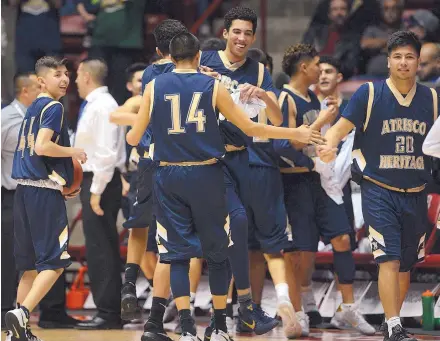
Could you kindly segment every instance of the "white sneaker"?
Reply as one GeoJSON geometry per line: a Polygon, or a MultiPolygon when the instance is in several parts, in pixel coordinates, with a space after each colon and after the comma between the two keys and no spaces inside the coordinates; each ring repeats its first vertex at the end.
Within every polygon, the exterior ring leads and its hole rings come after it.
{"type": "Polygon", "coordinates": [[[375,328],[368,323],[363,316],[359,311],[356,305],[353,305],[349,307],[343,307],[341,311],[336,313],[334,317],[332,318],[331,323],[333,325],[337,328],[342,329],[337,326],[342,326],[347,325],[355,329],[361,333],[365,335],[374,335],[376,332],[375,328]]]}
{"type": "Polygon", "coordinates": [[[197,336],[196,334],[194,337],[194,335],[187,333],[180,335],[179,341],[200,341],[200,340],[197,336]]]}
{"type": "Polygon", "coordinates": [[[173,299],[168,305],[165,310],[163,321],[163,323],[168,323],[173,321],[178,315],[177,307],[175,302],[173,299]]]}
{"type": "Polygon", "coordinates": [[[224,332],[220,330],[216,330],[215,332],[214,330],[211,336],[211,341],[232,341],[232,339],[229,335],[229,334],[224,332]]]}
{"type": "Polygon", "coordinates": [[[11,333],[14,340],[21,341],[28,340],[28,336],[27,327],[28,319],[25,313],[22,309],[18,308],[9,311],[6,313],[5,318],[6,329],[11,333]]]}
{"type": "Polygon", "coordinates": [[[295,311],[288,297],[282,298],[280,296],[277,311],[283,322],[283,327],[286,337],[290,339],[296,338],[301,335],[301,327],[296,318],[295,311]]]}
{"type": "Polygon", "coordinates": [[[296,311],[296,316],[297,320],[301,327],[301,336],[305,337],[309,336],[310,331],[310,327],[309,316],[302,311],[298,311],[297,313],[296,311]]]}

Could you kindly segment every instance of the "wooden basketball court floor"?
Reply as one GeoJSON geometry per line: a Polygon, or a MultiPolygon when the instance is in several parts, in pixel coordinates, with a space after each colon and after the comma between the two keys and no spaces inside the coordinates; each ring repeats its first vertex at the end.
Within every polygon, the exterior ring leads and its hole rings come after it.
{"type": "MultiPolygon", "coordinates": [[[[142,334],[142,324],[135,330],[90,331],[68,330],[43,330],[34,325],[32,329],[35,335],[44,341],[140,341],[142,334]]],[[[300,340],[327,341],[345,341],[349,340],[362,341],[383,341],[382,335],[378,333],[374,336],[364,336],[356,332],[318,329],[312,329],[309,337],[300,339],[300,340]]],[[[261,336],[251,335],[253,336],[236,335],[233,332],[233,340],[238,341],[263,340],[270,341],[287,340],[281,327],[279,327],[271,332],[261,336]]],[[[415,337],[421,341],[440,341],[440,336],[416,335],[415,337]]],[[[205,327],[198,327],[198,333],[199,337],[203,337],[205,327]]],[[[178,336],[170,333],[169,335],[176,341],[180,338],[178,336]]],[[[5,334],[3,333],[1,340],[5,341],[5,334]]]]}

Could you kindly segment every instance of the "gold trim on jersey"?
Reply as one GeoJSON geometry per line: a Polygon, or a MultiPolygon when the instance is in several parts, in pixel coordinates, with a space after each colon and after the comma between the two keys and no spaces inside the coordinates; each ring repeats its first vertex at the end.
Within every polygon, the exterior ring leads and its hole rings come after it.
{"type": "Polygon", "coordinates": [[[281,169],[280,167],[280,172],[286,174],[304,173],[307,173],[312,172],[306,167],[298,167],[288,168],[282,167],[281,169]]]}
{"type": "Polygon", "coordinates": [[[405,193],[418,193],[424,190],[426,185],[422,185],[417,187],[406,189],[399,188],[388,185],[383,183],[368,176],[365,176],[364,174],[363,178],[379,186],[380,187],[393,191],[405,193]]]}
{"type": "Polygon", "coordinates": [[[198,71],[194,69],[175,69],[171,72],[181,74],[191,74],[198,73],[198,71]]]}
{"type": "Polygon", "coordinates": [[[155,92],[155,80],[154,78],[151,82],[150,97],[150,104],[149,113],[150,119],[152,114],[154,106],[155,92]]]}
{"type": "Polygon", "coordinates": [[[224,51],[222,50],[221,50],[217,52],[222,62],[226,68],[232,71],[235,71],[242,66],[246,62],[246,58],[241,61],[235,63],[231,63],[228,59],[224,51]]]}
{"type": "Polygon", "coordinates": [[[49,175],[48,176],[49,179],[53,181],[59,185],[64,186],[66,185],[66,180],[60,176],[57,172],[53,170],[51,174],[49,175]]]}
{"type": "Polygon", "coordinates": [[[214,82],[214,84],[212,96],[212,104],[214,112],[216,110],[216,106],[217,96],[218,92],[219,80],[216,79],[214,82]]]}
{"type": "Polygon", "coordinates": [[[284,101],[287,96],[287,93],[285,92],[281,92],[281,93],[278,99],[278,104],[280,108],[283,106],[284,101]]]}
{"type": "Polygon", "coordinates": [[[366,118],[364,124],[363,131],[366,131],[371,115],[374,99],[374,86],[372,82],[368,82],[369,90],[369,94],[367,107],[366,118]]]}
{"type": "Polygon", "coordinates": [[[52,106],[58,103],[61,105],[62,111],[61,121],[60,128],[61,129],[63,125],[64,109],[63,105],[58,101],[54,101],[56,100],[49,102],[42,110],[40,116],[40,124],[42,123],[43,115],[46,110],[52,106]]]}
{"type": "Polygon", "coordinates": [[[43,92],[41,93],[36,97],[38,98],[47,97],[52,99],[55,100],[55,98],[51,95],[49,93],[43,92]]]}
{"type": "Polygon", "coordinates": [[[386,83],[393,94],[395,98],[401,106],[409,107],[411,104],[414,97],[416,93],[417,86],[417,82],[415,82],[413,86],[406,96],[407,97],[403,97],[403,96],[392,82],[392,81],[390,78],[386,79],[386,83]]]}
{"type": "Polygon", "coordinates": [[[432,88],[430,88],[431,92],[432,92],[433,100],[433,107],[434,123],[437,120],[438,116],[438,96],[436,90],[432,88]]]}
{"type": "Polygon", "coordinates": [[[238,146],[231,145],[227,144],[229,145],[225,145],[225,148],[226,152],[230,152],[239,151],[246,149],[246,147],[244,146],[236,147],[238,146]]]}
{"type": "Polygon", "coordinates": [[[311,100],[310,96],[305,97],[304,95],[300,93],[295,89],[288,84],[285,84],[283,87],[289,90],[296,95],[304,100],[309,103],[311,102],[311,100]]]}
{"type": "Polygon", "coordinates": [[[264,78],[264,74],[265,66],[261,63],[259,63],[258,78],[257,83],[257,87],[261,88],[262,83],[263,83],[264,78]]]}
{"type": "Polygon", "coordinates": [[[213,158],[208,160],[202,161],[197,161],[177,162],[169,162],[161,161],[159,165],[162,166],[197,166],[212,165],[216,163],[217,163],[217,159],[213,158]]]}

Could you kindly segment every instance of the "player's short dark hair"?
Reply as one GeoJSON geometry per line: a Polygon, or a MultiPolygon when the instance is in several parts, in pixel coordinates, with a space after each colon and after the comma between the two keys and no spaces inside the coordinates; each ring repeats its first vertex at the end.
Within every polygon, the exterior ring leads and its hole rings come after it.
{"type": "Polygon", "coordinates": [[[217,38],[213,37],[215,38],[209,38],[205,40],[201,43],[201,51],[216,51],[225,50],[226,48],[226,43],[223,39],[217,38]]]}
{"type": "Polygon", "coordinates": [[[189,60],[194,58],[200,50],[200,43],[198,39],[194,35],[189,32],[185,32],[177,35],[171,40],[169,49],[172,58],[176,61],[189,60]]]}
{"type": "Polygon", "coordinates": [[[319,63],[321,64],[326,63],[324,64],[328,64],[334,67],[339,74],[341,71],[341,65],[340,61],[332,56],[324,55],[325,56],[320,56],[320,60],[319,63]]]}
{"type": "Polygon", "coordinates": [[[287,48],[284,54],[282,62],[282,68],[285,73],[290,77],[298,71],[298,67],[300,63],[306,60],[309,61],[319,54],[312,45],[299,43],[291,46],[287,48]]]}
{"type": "Polygon", "coordinates": [[[166,19],[156,26],[153,33],[158,49],[164,54],[167,55],[170,53],[169,49],[170,43],[173,37],[180,33],[188,31],[184,24],[178,20],[170,19],[166,19]]]}
{"type": "Polygon", "coordinates": [[[388,56],[397,48],[405,46],[412,46],[415,50],[418,56],[420,56],[421,47],[421,43],[419,39],[416,34],[410,31],[397,31],[390,35],[388,39],[387,46],[388,56]]]}
{"type": "Polygon", "coordinates": [[[14,85],[14,91],[16,96],[19,95],[23,87],[27,85],[30,82],[29,77],[36,74],[33,72],[20,72],[15,74],[13,79],[14,85]]]}
{"type": "Polygon", "coordinates": [[[257,27],[257,17],[256,12],[251,9],[247,7],[243,7],[239,6],[233,8],[228,11],[224,17],[224,26],[227,31],[229,31],[230,27],[232,26],[232,22],[235,20],[239,20],[248,21],[252,23],[253,27],[253,33],[255,34],[257,27]]]}
{"type": "Polygon", "coordinates": [[[147,64],[143,63],[135,63],[131,65],[126,69],[126,80],[127,82],[131,82],[136,72],[143,71],[144,71],[147,66],[147,64]]]}
{"type": "Polygon", "coordinates": [[[252,48],[248,50],[247,57],[248,57],[261,63],[266,66],[270,66],[269,67],[271,73],[273,69],[273,60],[271,56],[268,53],[257,48],[252,48]]]}
{"type": "Polygon", "coordinates": [[[44,69],[57,69],[62,66],[66,66],[67,62],[67,60],[52,56],[45,56],[39,59],[38,59],[35,65],[35,73],[38,75],[42,73],[44,69]]]}

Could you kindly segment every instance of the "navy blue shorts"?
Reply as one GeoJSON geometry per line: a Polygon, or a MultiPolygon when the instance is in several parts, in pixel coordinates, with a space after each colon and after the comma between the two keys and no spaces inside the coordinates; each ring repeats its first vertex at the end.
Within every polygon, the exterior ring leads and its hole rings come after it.
{"type": "Polygon", "coordinates": [[[300,174],[283,174],[284,194],[286,208],[290,225],[291,225],[293,242],[291,248],[287,251],[305,251],[316,252],[320,238],[320,236],[327,245],[334,237],[352,233],[352,229],[349,224],[344,204],[338,205],[329,197],[321,186],[319,173],[311,172],[300,174]]]}
{"type": "Polygon", "coordinates": [[[154,214],[156,218],[157,230],[157,239],[161,261],[166,262],[189,259],[202,256],[215,262],[223,262],[227,257],[227,250],[229,243],[229,237],[225,227],[227,213],[225,195],[224,175],[221,164],[199,166],[173,166],[157,167],[155,173],[153,181],[154,197],[154,214]]]}
{"type": "Polygon", "coordinates": [[[267,167],[254,166],[250,165],[248,174],[249,182],[252,192],[247,209],[249,225],[249,250],[257,250],[261,249],[264,253],[271,254],[275,254],[280,252],[290,246],[286,230],[287,226],[287,216],[284,202],[283,187],[281,175],[278,169],[267,167]]]}
{"type": "Polygon", "coordinates": [[[377,263],[380,263],[393,260],[399,260],[401,272],[405,272],[410,270],[414,264],[424,259],[426,234],[429,230],[427,200],[427,195],[425,191],[417,193],[401,193],[385,189],[367,180],[362,180],[361,185],[362,207],[365,223],[369,231],[369,237],[374,257],[377,263]]]}
{"type": "Polygon", "coordinates": [[[71,263],[70,256],[67,251],[69,237],[68,222],[64,198],[60,191],[52,189],[18,185],[16,191],[14,199],[14,228],[15,242],[14,249],[17,271],[37,270],[39,272],[46,270],[54,270],[68,267],[71,263]]]}
{"type": "MultiPolygon", "coordinates": [[[[227,152],[222,160],[224,173],[224,178],[225,184],[227,188],[232,188],[236,193],[240,201],[236,203],[237,208],[244,208],[250,196],[250,191],[248,174],[249,170],[249,158],[248,151],[246,149],[238,151],[227,152]]],[[[235,208],[230,205],[229,214],[235,208]]]]}
{"type": "Polygon", "coordinates": [[[158,253],[158,249],[156,239],[156,235],[157,227],[155,218],[153,216],[153,218],[149,227],[148,233],[148,237],[146,251],[157,253],[158,253]]]}
{"type": "Polygon", "coordinates": [[[140,158],[137,172],[134,176],[136,179],[136,194],[134,202],[130,212],[130,216],[128,220],[124,222],[123,227],[128,229],[135,228],[146,228],[151,225],[152,217],[153,198],[152,191],[152,178],[154,173],[154,169],[157,167],[157,163],[149,158],[140,158]]]}

